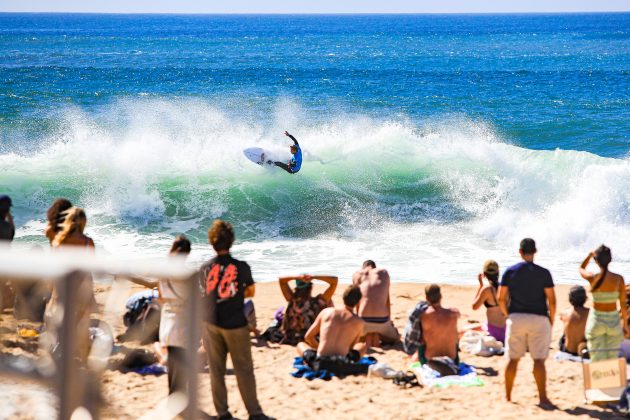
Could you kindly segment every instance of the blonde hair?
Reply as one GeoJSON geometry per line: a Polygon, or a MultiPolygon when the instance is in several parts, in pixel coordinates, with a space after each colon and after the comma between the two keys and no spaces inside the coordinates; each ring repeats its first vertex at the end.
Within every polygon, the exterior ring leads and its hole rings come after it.
{"type": "Polygon", "coordinates": [[[52,242],[52,246],[60,246],[75,232],[83,233],[85,227],[87,222],[87,218],[83,209],[76,207],[72,207],[60,214],[64,217],[63,222],[58,225],[60,229],[56,235],[52,242]]]}

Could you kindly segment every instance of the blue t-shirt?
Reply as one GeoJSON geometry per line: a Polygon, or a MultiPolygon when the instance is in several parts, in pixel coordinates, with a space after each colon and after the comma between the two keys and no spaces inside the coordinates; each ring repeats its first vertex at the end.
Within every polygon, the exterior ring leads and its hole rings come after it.
{"type": "Polygon", "coordinates": [[[301,149],[299,145],[296,145],[297,149],[297,152],[293,156],[291,159],[291,169],[293,173],[295,173],[299,171],[301,167],[302,161],[302,153],[301,149]]]}
{"type": "Polygon", "coordinates": [[[554,287],[554,284],[550,272],[546,269],[533,263],[523,261],[508,268],[505,272],[500,282],[500,286],[504,286],[508,287],[510,297],[510,301],[508,309],[509,313],[525,313],[548,316],[548,309],[546,297],[544,289],[554,287]]]}

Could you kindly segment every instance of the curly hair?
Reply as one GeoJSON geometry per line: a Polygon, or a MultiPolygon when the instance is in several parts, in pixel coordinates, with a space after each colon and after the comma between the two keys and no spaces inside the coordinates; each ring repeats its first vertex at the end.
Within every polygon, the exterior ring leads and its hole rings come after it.
{"type": "Polygon", "coordinates": [[[74,232],[84,233],[83,231],[87,222],[87,218],[83,209],[76,207],[71,207],[71,208],[59,214],[59,216],[63,216],[63,221],[60,225],[60,229],[53,240],[51,245],[56,246],[62,245],[74,232]]]}
{"type": "Polygon", "coordinates": [[[208,237],[210,243],[216,251],[229,251],[235,239],[235,237],[232,225],[228,222],[218,219],[213,222],[213,224],[208,232],[208,237]]]}

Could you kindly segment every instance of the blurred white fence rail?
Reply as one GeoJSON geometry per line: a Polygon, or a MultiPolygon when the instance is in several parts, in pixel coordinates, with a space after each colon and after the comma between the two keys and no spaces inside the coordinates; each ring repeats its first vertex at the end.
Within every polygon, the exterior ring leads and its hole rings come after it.
{"type": "MultiPolygon", "coordinates": [[[[197,274],[177,258],[165,258],[161,260],[121,259],[120,257],[100,255],[79,248],[75,249],[68,247],[51,250],[33,251],[15,245],[10,246],[0,243],[0,279],[9,279],[13,282],[24,280],[56,282],[59,298],[59,304],[64,308],[61,330],[58,335],[61,351],[61,358],[54,369],[44,368],[29,371],[17,369],[4,358],[0,358],[0,374],[40,381],[53,387],[59,399],[58,419],[66,420],[73,417],[99,419],[100,383],[100,374],[105,365],[95,367],[88,363],[88,369],[80,368],[73,358],[73,350],[77,339],[76,328],[76,315],[74,311],[65,309],[74,307],[77,297],[78,286],[87,273],[99,275],[112,275],[120,278],[133,277],[168,278],[177,281],[186,281],[197,274]]],[[[189,301],[186,306],[190,313],[190,323],[187,338],[187,370],[188,382],[187,397],[183,404],[179,403],[174,405],[178,407],[186,406],[185,417],[191,419],[197,416],[197,380],[198,367],[196,353],[199,341],[200,327],[198,286],[196,281],[188,281],[190,286],[189,301]]],[[[160,417],[173,417],[175,413],[170,413],[167,408],[160,417]]],[[[106,349],[106,354],[100,354],[101,358],[109,356],[111,349],[106,349]]]]}

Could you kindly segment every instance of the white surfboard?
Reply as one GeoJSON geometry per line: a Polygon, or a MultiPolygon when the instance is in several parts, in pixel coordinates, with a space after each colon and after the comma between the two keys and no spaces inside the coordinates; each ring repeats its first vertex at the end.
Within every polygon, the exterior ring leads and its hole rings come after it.
{"type": "Polygon", "coordinates": [[[251,161],[259,165],[264,166],[274,166],[274,160],[272,156],[272,153],[264,149],[256,147],[251,147],[253,148],[248,148],[243,150],[244,155],[251,161]]]}

